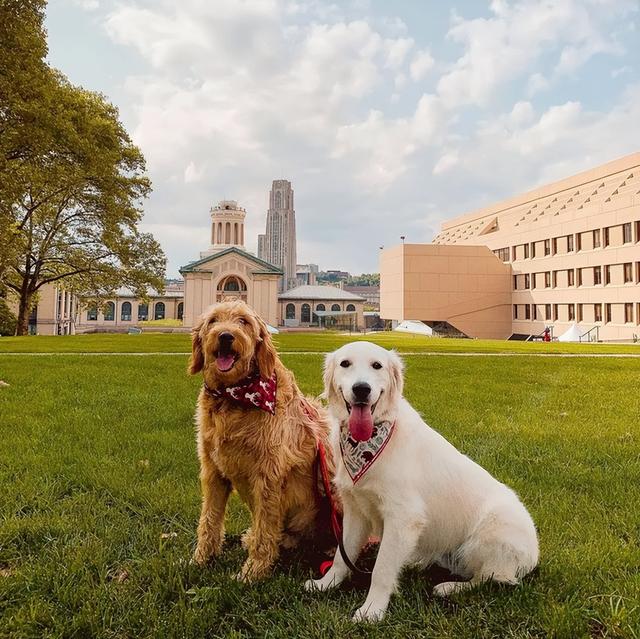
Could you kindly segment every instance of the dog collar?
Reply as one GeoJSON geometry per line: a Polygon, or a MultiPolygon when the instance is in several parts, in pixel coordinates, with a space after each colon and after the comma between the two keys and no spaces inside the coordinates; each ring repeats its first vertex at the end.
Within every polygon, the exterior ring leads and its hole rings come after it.
{"type": "Polygon", "coordinates": [[[384,421],[374,425],[372,436],[366,441],[357,441],[350,436],[347,428],[340,428],[340,447],[342,459],[346,469],[354,484],[366,473],[384,449],[393,434],[396,422],[384,421]]]}
{"type": "Polygon", "coordinates": [[[234,385],[225,387],[212,389],[206,383],[203,383],[203,388],[206,394],[215,399],[227,399],[236,404],[247,407],[261,409],[275,416],[276,408],[276,400],[277,380],[275,371],[271,378],[267,379],[261,377],[258,373],[248,377],[234,385]]]}

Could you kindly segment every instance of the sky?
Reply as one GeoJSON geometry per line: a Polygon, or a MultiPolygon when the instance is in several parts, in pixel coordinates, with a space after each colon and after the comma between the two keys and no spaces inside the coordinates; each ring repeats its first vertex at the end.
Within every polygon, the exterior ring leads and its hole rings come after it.
{"type": "Polygon", "coordinates": [[[145,206],[143,227],[160,241],[168,257],[168,277],[209,247],[209,208],[222,199],[236,199],[247,211],[246,248],[255,253],[258,233],[264,232],[271,180],[290,179],[295,195],[299,262],[358,273],[378,271],[379,250],[401,242],[430,242],[442,221],[640,149],[640,0],[473,0],[446,2],[439,0],[352,0],[335,3],[311,0],[50,0],[47,12],[49,60],[75,83],[102,93],[119,108],[124,125],[143,152],[154,189],[145,206]]]}

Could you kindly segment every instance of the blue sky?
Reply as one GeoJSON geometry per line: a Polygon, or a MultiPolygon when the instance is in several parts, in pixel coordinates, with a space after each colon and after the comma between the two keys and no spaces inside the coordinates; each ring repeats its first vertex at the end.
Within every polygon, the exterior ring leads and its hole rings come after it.
{"type": "Polygon", "coordinates": [[[237,199],[247,210],[246,247],[255,252],[257,234],[263,231],[271,179],[290,178],[295,189],[299,260],[358,273],[378,270],[378,247],[398,244],[400,234],[413,242],[431,241],[443,220],[640,149],[640,0],[505,0],[461,2],[358,0],[333,4],[319,0],[117,0],[51,0],[47,12],[50,60],[74,82],[105,94],[120,109],[121,117],[146,158],[155,191],[145,205],[145,227],[161,241],[169,259],[168,276],[208,247],[210,206],[222,198],[237,199]]]}

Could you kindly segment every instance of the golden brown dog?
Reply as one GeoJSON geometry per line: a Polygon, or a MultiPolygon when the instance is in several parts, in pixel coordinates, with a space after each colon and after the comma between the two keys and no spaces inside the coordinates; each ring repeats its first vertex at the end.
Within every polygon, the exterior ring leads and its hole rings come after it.
{"type": "Polygon", "coordinates": [[[313,531],[318,510],[315,488],[314,464],[318,441],[326,441],[329,429],[324,409],[312,400],[305,398],[297,386],[293,375],[279,360],[266,325],[243,301],[230,301],[211,306],[199,319],[192,331],[192,353],[189,370],[192,375],[202,371],[204,382],[197,404],[198,453],[201,466],[200,478],[203,499],[194,560],[202,565],[220,553],[224,535],[224,517],[227,500],[232,489],[236,489],[251,511],[252,525],[242,541],[249,555],[240,574],[241,579],[252,581],[268,576],[279,555],[280,547],[292,547],[300,537],[313,531]],[[254,398],[252,392],[245,392],[248,379],[250,389],[256,389],[256,382],[267,388],[276,375],[275,408],[268,401],[269,397],[254,398]]]}

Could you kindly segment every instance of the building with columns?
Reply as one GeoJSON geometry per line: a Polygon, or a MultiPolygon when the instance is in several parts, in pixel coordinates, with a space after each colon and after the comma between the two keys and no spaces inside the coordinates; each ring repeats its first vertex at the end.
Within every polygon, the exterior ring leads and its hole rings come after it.
{"type": "Polygon", "coordinates": [[[270,191],[265,234],[258,235],[258,257],[263,260],[280,268],[283,273],[279,286],[279,291],[283,292],[297,285],[296,274],[296,261],[297,257],[296,240],[296,225],[294,205],[294,193],[290,182],[286,180],[274,180],[270,191]]]}
{"type": "Polygon", "coordinates": [[[181,268],[180,272],[184,278],[184,326],[192,326],[199,315],[211,304],[230,299],[243,299],[268,323],[275,326],[278,322],[278,307],[277,303],[278,283],[282,276],[282,270],[270,263],[247,252],[244,247],[244,226],[246,211],[234,201],[223,201],[211,209],[211,246],[200,254],[200,259],[181,268]]]}

